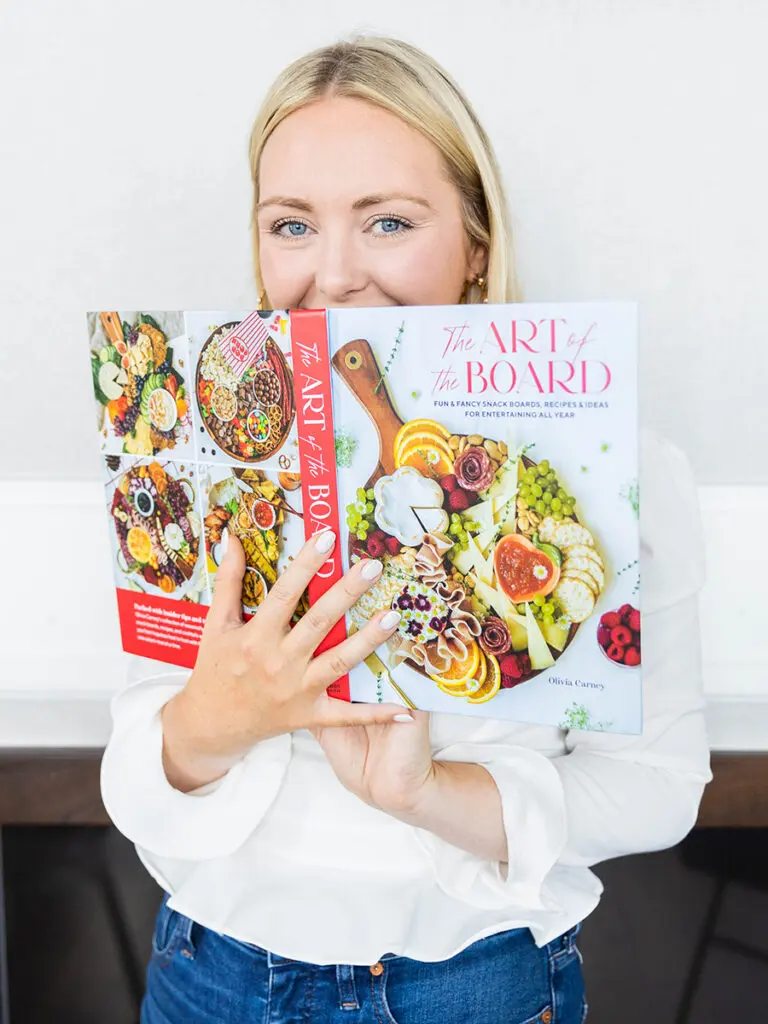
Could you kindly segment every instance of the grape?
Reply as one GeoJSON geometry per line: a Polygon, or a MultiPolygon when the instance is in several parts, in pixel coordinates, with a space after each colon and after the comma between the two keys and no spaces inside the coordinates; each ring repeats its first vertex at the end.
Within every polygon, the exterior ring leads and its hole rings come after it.
{"type": "Polygon", "coordinates": [[[357,539],[361,541],[365,541],[366,539],[366,535],[364,531],[360,530],[358,530],[356,534],[357,539]]]}
{"type": "Polygon", "coordinates": [[[526,612],[526,605],[524,604],[518,604],[516,607],[516,611],[520,614],[524,615],[526,612]]]}
{"type": "Polygon", "coordinates": [[[530,487],[526,484],[522,484],[519,489],[519,493],[521,498],[526,499],[530,496],[530,487]]]}
{"type": "Polygon", "coordinates": [[[353,506],[349,514],[349,518],[352,526],[357,526],[360,522],[361,518],[359,513],[353,506]]]}
{"type": "Polygon", "coordinates": [[[373,503],[369,502],[367,502],[365,508],[365,512],[367,515],[371,515],[374,511],[374,507],[373,503]]]}
{"type": "Polygon", "coordinates": [[[558,520],[562,520],[564,516],[563,511],[560,509],[556,510],[554,510],[552,514],[555,519],[558,520]]]}
{"type": "Polygon", "coordinates": [[[545,614],[552,615],[555,607],[553,603],[547,600],[542,606],[545,614]]]}
{"type": "Polygon", "coordinates": [[[557,492],[557,496],[561,501],[565,502],[568,496],[566,491],[562,488],[558,488],[557,492]]]}
{"type": "Polygon", "coordinates": [[[562,507],[562,501],[558,496],[551,498],[551,508],[553,512],[558,512],[562,507]]]}
{"type": "Polygon", "coordinates": [[[547,480],[552,483],[557,483],[557,477],[556,473],[551,469],[546,475],[547,480]]]}
{"type": "Polygon", "coordinates": [[[566,499],[566,502],[569,506],[574,507],[576,503],[576,499],[572,496],[568,496],[566,499]]]}
{"type": "Polygon", "coordinates": [[[466,531],[462,529],[460,529],[458,535],[462,543],[468,542],[468,535],[466,531]]]}
{"type": "Polygon", "coordinates": [[[562,511],[564,516],[573,516],[573,507],[569,504],[564,504],[562,507],[562,511]]]}
{"type": "Polygon", "coordinates": [[[530,485],[534,484],[536,480],[535,470],[530,468],[523,474],[523,479],[530,485]]]}
{"type": "Polygon", "coordinates": [[[537,498],[537,499],[541,497],[543,493],[543,489],[538,483],[534,483],[530,488],[531,494],[537,498]]]}
{"type": "Polygon", "coordinates": [[[541,475],[546,475],[550,468],[550,464],[548,460],[544,459],[538,464],[538,468],[541,475]]]}
{"type": "Polygon", "coordinates": [[[460,541],[460,545],[462,550],[468,550],[469,545],[468,540],[467,538],[466,540],[462,540],[460,541]]]}
{"type": "Polygon", "coordinates": [[[545,505],[550,505],[552,501],[552,493],[548,490],[543,493],[543,501],[545,505]]]}
{"type": "Polygon", "coordinates": [[[356,492],[356,497],[359,501],[364,502],[366,498],[366,491],[362,488],[358,488],[356,492]]]}
{"type": "Polygon", "coordinates": [[[366,492],[365,494],[366,498],[370,501],[373,501],[375,497],[375,492],[373,488],[369,488],[366,492]]]}
{"type": "Polygon", "coordinates": [[[538,593],[533,599],[534,604],[538,607],[544,606],[545,601],[544,597],[538,593]]]}
{"type": "Polygon", "coordinates": [[[544,501],[540,499],[536,502],[535,506],[536,512],[540,515],[545,515],[547,511],[547,507],[544,501]]]}
{"type": "Polygon", "coordinates": [[[552,615],[545,613],[542,618],[544,625],[550,626],[554,625],[554,620],[552,615]]]}

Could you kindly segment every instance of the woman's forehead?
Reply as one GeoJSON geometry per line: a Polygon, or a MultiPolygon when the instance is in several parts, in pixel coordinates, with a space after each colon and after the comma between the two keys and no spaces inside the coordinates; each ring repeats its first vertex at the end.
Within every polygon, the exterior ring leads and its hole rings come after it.
{"type": "Polygon", "coordinates": [[[398,193],[428,197],[442,184],[447,185],[441,154],[429,140],[394,114],[361,100],[344,97],[334,97],[308,105],[290,115],[278,126],[265,144],[260,165],[260,193],[262,197],[273,194],[303,196],[331,191],[352,201],[373,194],[391,195],[398,193]]]}

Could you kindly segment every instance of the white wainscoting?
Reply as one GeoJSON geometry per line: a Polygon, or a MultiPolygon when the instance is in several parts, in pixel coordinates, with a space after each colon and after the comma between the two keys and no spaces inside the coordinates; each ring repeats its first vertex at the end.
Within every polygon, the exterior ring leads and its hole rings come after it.
{"type": "MultiPolygon", "coordinates": [[[[3,539],[0,635],[3,652],[0,674],[0,747],[103,746],[109,733],[108,699],[123,685],[127,658],[121,653],[113,587],[107,567],[109,558],[108,526],[99,483],[39,481],[0,481],[0,535],[3,539]]],[[[708,580],[700,599],[705,683],[711,744],[715,750],[768,750],[768,610],[761,584],[768,576],[768,543],[745,541],[745,536],[759,538],[768,520],[768,487],[701,487],[701,503],[707,547],[708,580]]]]}

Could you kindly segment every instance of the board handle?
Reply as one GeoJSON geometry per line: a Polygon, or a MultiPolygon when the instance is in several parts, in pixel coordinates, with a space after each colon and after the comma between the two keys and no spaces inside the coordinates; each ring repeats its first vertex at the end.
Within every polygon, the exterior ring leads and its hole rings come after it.
{"type": "Polygon", "coordinates": [[[403,421],[395,410],[384,379],[369,342],[363,339],[357,339],[344,344],[334,355],[332,361],[333,366],[371,418],[377,430],[380,445],[379,462],[383,474],[390,475],[395,472],[394,445],[395,437],[403,425],[403,421]]]}

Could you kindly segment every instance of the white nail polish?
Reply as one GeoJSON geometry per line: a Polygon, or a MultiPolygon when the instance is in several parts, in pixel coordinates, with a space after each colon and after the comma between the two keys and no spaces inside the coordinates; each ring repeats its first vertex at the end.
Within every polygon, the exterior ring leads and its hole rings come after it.
{"type": "Polygon", "coordinates": [[[222,534],[220,543],[221,561],[226,555],[228,550],[229,544],[229,531],[226,527],[222,530],[222,534]]]}
{"type": "Polygon", "coordinates": [[[411,723],[415,720],[411,715],[407,714],[398,714],[393,717],[393,720],[400,723],[411,723]]]}
{"type": "Polygon", "coordinates": [[[380,621],[380,626],[383,630],[388,631],[392,629],[399,623],[401,618],[400,613],[394,610],[391,610],[385,614],[380,621]]]}
{"type": "Polygon", "coordinates": [[[319,552],[324,554],[329,552],[335,544],[335,535],[333,531],[329,530],[325,530],[317,536],[315,543],[316,548],[319,552]]]}
{"type": "Polygon", "coordinates": [[[365,563],[361,572],[362,577],[367,580],[372,580],[381,574],[383,567],[382,563],[378,560],[372,560],[365,563]]]}

